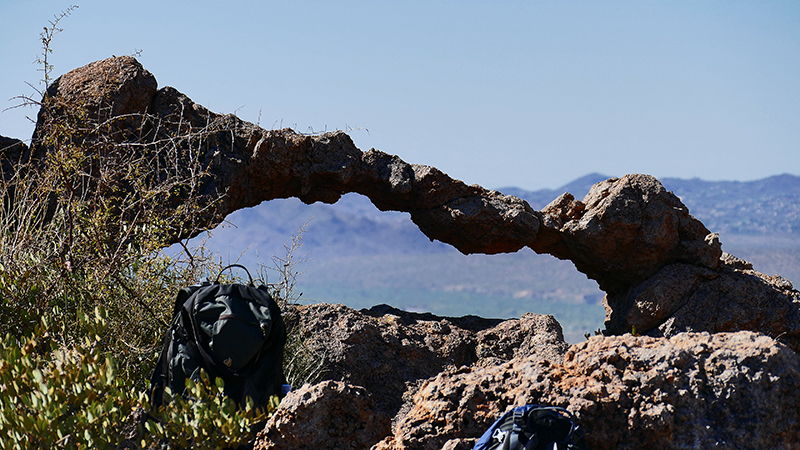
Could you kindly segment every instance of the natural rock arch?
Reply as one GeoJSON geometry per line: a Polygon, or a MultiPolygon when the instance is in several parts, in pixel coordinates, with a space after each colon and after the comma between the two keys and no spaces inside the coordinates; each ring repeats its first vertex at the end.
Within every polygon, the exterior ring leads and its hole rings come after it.
{"type": "MultiPolygon", "coordinates": [[[[569,261],[606,291],[606,334],[620,334],[634,330],[656,336],[671,336],[682,331],[718,331],[755,330],[779,338],[796,350],[800,347],[800,294],[785,280],[760,274],[745,262],[722,252],[718,236],[689,214],[682,202],[651,176],[634,174],[597,183],[581,202],[567,192],[538,212],[522,199],[453,179],[434,167],[406,163],[398,157],[373,149],[362,153],[344,132],[304,135],[290,129],[266,130],[231,115],[216,115],[169,86],[158,90],[155,78],[132,57],[117,57],[91,63],[62,76],[47,90],[47,97],[67,100],[63,104],[85,107],[87,120],[96,124],[112,122],[107,140],[130,144],[146,136],[150,143],[177,133],[199,138],[186,141],[182,156],[208,169],[197,181],[201,207],[192,226],[176,231],[175,239],[187,237],[199,228],[214,228],[231,212],[272,199],[296,197],[306,203],[334,203],[345,193],[354,192],[367,196],[378,209],[409,212],[414,223],[429,237],[452,245],[465,254],[515,252],[525,247],[569,261]]],[[[64,115],[63,109],[44,107],[40,112],[29,155],[46,157],[45,132],[64,115]]]]}

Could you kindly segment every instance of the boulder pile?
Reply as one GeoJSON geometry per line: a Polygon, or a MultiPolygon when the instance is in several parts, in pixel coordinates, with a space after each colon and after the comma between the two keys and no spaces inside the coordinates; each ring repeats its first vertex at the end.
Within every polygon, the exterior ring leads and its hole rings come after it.
{"type": "Polygon", "coordinates": [[[800,432],[795,393],[800,381],[800,361],[796,353],[768,337],[750,332],[731,333],[682,333],[670,338],[635,337],[631,335],[593,338],[570,348],[562,364],[522,357],[498,366],[482,368],[465,368],[443,373],[425,382],[414,398],[410,410],[399,415],[393,434],[373,448],[379,449],[408,449],[469,448],[499,414],[514,406],[533,403],[561,406],[573,411],[587,431],[587,447],[595,449],[762,448],[800,448],[800,432]]]}

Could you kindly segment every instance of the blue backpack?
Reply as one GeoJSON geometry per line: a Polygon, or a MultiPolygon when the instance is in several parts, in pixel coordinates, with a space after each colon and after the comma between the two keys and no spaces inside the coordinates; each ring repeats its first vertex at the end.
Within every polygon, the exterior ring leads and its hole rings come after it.
{"type": "Polygon", "coordinates": [[[503,414],[482,436],[472,450],[586,450],[585,435],[583,430],[577,423],[573,415],[564,408],[538,405],[533,404],[515,408],[503,414]]]}

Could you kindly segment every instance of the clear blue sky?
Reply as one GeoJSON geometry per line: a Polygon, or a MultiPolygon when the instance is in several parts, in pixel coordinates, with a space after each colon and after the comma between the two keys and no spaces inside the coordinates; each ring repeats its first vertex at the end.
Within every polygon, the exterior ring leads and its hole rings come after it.
{"type": "MultiPolygon", "coordinates": [[[[217,113],[233,112],[268,129],[289,126],[301,132],[354,128],[350,135],[362,151],[374,147],[410,162],[436,166],[456,178],[490,187],[555,188],[593,171],[615,176],[635,172],[671,177],[745,181],[782,173],[800,174],[800,1],[423,1],[140,1],[75,0],[79,8],[61,23],[64,31],[54,38],[52,60],[55,76],[95,60],[141,51],[140,62],[156,76],[160,86],[171,85],[217,113]]],[[[24,84],[41,78],[34,61],[40,52],[39,32],[70,3],[46,0],[0,0],[0,68],[0,97],[8,108],[10,97],[33,92],[24,84]]],[[[33,128],[24,116],[36,117],[33,109],[17,109],[0,113],[0,134],[29,139],[33,128]]]]}

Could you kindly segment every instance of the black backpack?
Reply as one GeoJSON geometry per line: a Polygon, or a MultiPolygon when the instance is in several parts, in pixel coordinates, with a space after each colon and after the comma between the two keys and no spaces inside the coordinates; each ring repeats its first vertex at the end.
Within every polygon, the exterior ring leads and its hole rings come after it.
{"type": "Polygon", "coordinates": [[[538,405],[527,405],[512,409],[501,416],[482,436],[472,450],[586,450],[584,430],[577,423],[573,415],[564,408],[538,405]]]}
{"type": "MultiPolygon", "coordinates": [[[[209,282],[184,288],[179,291],[175,303],[172,323],[168,330],[160,356],[151,377],[150,392],[151,405],[155,408],[165,403],[164,388],[169,387],[175,395],[184,395],[186,380],[200,381],[200,369],[204,370],[212,380],[220,377],[224,382],[224,394],[243,406],[248,396],[252,399],[254,407],[266,409],[272,395],[282,396],[282,386],[285,382],[283,371],[283,354],[286,338],[286,332],[279,307],[270,294],[266,286],[255,287],[249,272],[250,284],[219,284],[219,275],[214,283],[209,282]]],[[[234,267],[246,268],[232,264],[221,271],[234,267]]]]}

